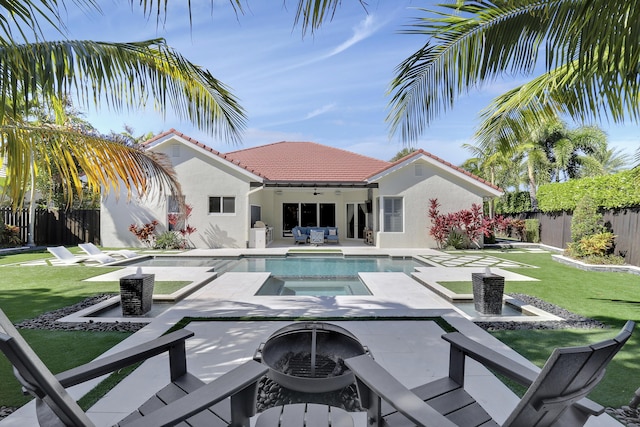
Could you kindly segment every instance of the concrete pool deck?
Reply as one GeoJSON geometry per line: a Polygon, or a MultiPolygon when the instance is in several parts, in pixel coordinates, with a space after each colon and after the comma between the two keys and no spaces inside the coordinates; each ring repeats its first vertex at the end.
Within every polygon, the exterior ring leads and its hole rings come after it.
{"type": "MultiPolygon", "coordinates": [[[[177,303],[152,321],[144,328],[108,351],[106,355],[158,337],[184,317],[197,317],[185,327],[196,335],[187,342],[188,369],[207,383],[243,362],[252,358],[256,349],[271,333],[291,322],[289,318],[300,317],[328,318],[332,322],[347,329],[369,348],[375,359],[409,388],[445,375],[448,367],[448,346],[440,337],[444,331],[430,318],[439,317],[464,334],[525,365],[535,368],[529,361],[453,310],[452,305],[404,273],[361,273],[361,277],[374,293],[370,296],[311,297],[307,296],[254,296],[255,291],[267,278],[269,273],[225,273],[177,303]],[[253,316],[271,320],[249,320],[253,316]],[[374,316],[385,320],[371,320],[374,316]],[[202,322],[201,318],[212,318],[202,322]]],[[[112,390],[87,412],[98,427],[113,425],[144,402],[149,396],[168,382],[168,361],[165,355],[150,359],[112,390]]],[[[467,389],[500,424],[520,400],[485,368],[470,361],[467,379],[467,389]]],[[[31,402],[0,422],[0,426],[36,426],[35,405],[31,402]]],[[[443,275],[452,280],[469,280],[472,267],[450,268],[428,267],[421,274],[443,275]]],[[[588,426],[621,426],[618,422],[606,414],[589,420],[588,426]]],[[[97,380],[70,388],[71,395],[78,399],[97,384],[97,380]]],[[[233,256],[226,250],[196,250],[189,253],[198,256],[233,256]]],[[[425,255],[429,250],[409,251],[397,250],[396,255],[425,255]]],[[[380,254],[370,248],[352,248],[360,254],[380,254]]],[[[366,426],[365,414],[359,413],[355,415],[359,426],[366,426]]]]}

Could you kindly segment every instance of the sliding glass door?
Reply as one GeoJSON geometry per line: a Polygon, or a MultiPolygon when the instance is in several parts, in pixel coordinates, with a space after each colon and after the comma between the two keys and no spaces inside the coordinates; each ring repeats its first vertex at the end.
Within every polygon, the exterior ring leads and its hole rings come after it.
{"type": "Polygon", "coordinates": [[[335,211],[335,203],[283,203],[283,236],[292,236],[291,230],[296,226],[313,227],[317,226],[324,227],[332,227],[336,226],[335,211]]]}
{"type": "Polygon", "coordinates": [[[364,239],[364,229],[368,226],[367,222],[366,203],[350,203],[346,205],[347,231],[347,238],[360,239],[364,239]]]}

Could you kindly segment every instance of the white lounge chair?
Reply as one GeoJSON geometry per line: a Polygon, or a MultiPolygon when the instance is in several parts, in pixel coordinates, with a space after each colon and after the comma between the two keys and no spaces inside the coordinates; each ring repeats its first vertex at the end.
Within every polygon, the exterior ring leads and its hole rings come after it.
{"type": "Polygon", "coordinates": [[[95,261],[99,262],[103,264],[115,261],[116,260],[112,257],[103,253],[97,255],[77,256],[70,252],[66,247],[62,246],[55,247],[48,247],[47,249],[60,263],[69,265],[89,261],[95,261]]]}
{"type": "Polygon", "coordinates": [[[102,255],[113,256],[121,256],[124,258],[133,258],[141,255],[133,251],[125,249],[117,250],[103,251],[92,243],[83,243],[78,245],[82,250],[90,256],[102,255]]]}

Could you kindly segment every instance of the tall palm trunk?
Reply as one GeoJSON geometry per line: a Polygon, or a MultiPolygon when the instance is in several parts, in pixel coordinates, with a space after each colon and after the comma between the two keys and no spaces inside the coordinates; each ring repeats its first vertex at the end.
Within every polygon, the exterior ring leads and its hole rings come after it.
{"type": "Polygon", "coordinates": [[[535,174],[533,163],[529,160],[527,167],[528,171],[529,185],[529,190],[531,206],[532,211],[538,211],[537,199],[536,195],[537,189],[536,183],[535,174]]]}

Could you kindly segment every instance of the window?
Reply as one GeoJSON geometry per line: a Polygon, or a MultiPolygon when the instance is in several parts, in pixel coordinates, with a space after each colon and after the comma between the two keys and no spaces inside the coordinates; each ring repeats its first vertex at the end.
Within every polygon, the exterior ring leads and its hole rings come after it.
{"type": "Polygon", "coordinates": [[[209,214],[235,214],[235,197],[227,197],[213,196],[209,198],[209,214]]]}
{"type": "Polygon", "coordinates": [[[383,197],[383,232],[403,232],[403,197],[383,197]]]}
{"type": "MultiPolygon", "coordinates": [[[[184,219],[180,209],[181,204],[179,199],[174,196],[168,196],[167,207],[167,222],[169,231],[178,230],[183,228],[184,223],[184,219]]],[[[181,198],[182,205],[184,205],[184,197],[181,198]]]]}

